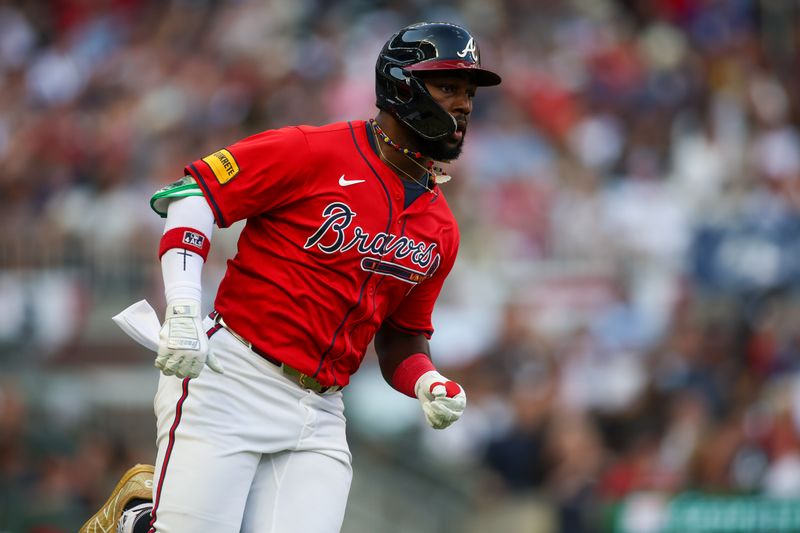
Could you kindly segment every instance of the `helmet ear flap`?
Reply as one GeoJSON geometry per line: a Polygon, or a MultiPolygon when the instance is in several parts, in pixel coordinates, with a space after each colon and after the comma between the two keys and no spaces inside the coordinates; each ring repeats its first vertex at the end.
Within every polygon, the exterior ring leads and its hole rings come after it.
{"type": "Polygon", "coordinates": [[[456,120],[437,103],[433,99],[425,86],[424,82],[405,70],[395,59],[388,54],[381,53],[376,66],[376,106],[393,114],[403,123],[425,139],[434,140],[442,138],[453,133],[456,129],[456,120]]]}
{"type": "Polygon", "coordinates": [[[453,133],[457,127],[456,120],[433,99],[422,81],[404,72],[404,80],[396,80],[392,77],[380,75],[379,70],[376,82],[377,107],[391,113],[412,130],[422,137],[429,140],[437,140],[453,133]]]}
{"type": "Polygon", "coordinates": [[[401,103],[406,104],[410,103],[414,97],[414,93],[412,88],[410,84],[406,83],[395,84],[396,94],[397,92],[397,98],[401,103]]]}
{"type": "Polygon", "coordinates": [[[376,69],[376,84],[379,108],[386,108],[381,103],[407,104],[411,102],[414,97],[414,92],[411,86],[409,76],[400,66],[390,63],[386,64],[381,68],[379,58],[379,63],[376,69]]]}

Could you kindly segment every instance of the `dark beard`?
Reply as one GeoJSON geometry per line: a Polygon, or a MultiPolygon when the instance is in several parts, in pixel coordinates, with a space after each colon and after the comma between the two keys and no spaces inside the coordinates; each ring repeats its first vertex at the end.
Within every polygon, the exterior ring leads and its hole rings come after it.
{"type": "Polygon", "coordinates": [[[458,144],[454,146],[448,143],[448,138],[436,140],[428,140],[415,133],[417,140],[417,144],[419,151],[424,155],[437,161],[443,161],[443,162],[456,160],[460,156],[463,146],[463,144],[466,134],[458,144]]]}

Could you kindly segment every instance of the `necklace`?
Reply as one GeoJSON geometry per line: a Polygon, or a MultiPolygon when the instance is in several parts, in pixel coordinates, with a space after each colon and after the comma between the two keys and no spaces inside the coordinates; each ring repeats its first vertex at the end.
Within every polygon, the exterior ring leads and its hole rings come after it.
{"type": "MultiPolygon", "coordinates": [[[[401,168],[386,157],[383,152],[379,142],[377,145],[380,158],[386,162],[390,165],[395,169],[407,177],[412,181],[425,189],[429,192],[436,194],[434,190],[430,188],[427,184],[419,180],[401,168]]],[[[426,181],[428,181],[432,173],[421,165],[419,165],[426,173],[426,181]]]]}
{"type": "MultiPolygon", "coordinates": [[[[415,164],[421,168],[427,173],[427,177],[432,177],[435,184],[444,183],[450,180],[451,176],[445,174],[442,168],[434,165],[432,160],[427,161],[425,166],[421,164],[416,160],[425,158],[420,151],[412,151],[397,144],[385,133],[374,118],[370,118],[369,122],[374,132],[382,141],[407,157],[415,164]]],[[[383,159],[389,163],[395,168],[418,183],[422,184],[389,160],[384,156],[378,143],[379,151],[383,159]]]]}
{"type": "MultiPolygon", "coordinates": [[[[371,118],[369,122],[378,137],[379,137],[387,144],[396,150],[413,159],[423,159],[424,157],[422,153],[418,151],[412,151],[406,148],[404,148],[395,143],[380,127],[375,119],[371,118]]],[[[429,161],[428,164],[431,168],[433,165],[433,161],[429,161]]]]}

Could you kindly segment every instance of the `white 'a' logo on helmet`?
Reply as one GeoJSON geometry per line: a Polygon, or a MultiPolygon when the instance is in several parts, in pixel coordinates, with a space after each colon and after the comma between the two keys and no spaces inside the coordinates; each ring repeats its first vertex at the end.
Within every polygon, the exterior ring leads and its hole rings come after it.
{"type": "Polygon", "coordinates": [[[473,38],[471,37],[468,41],[465,47],[462,51],[456,53],[460,58],[466,58],[467,54],[471,54],[473,62],[477,63],[479,61],[478,56],[478,51],[473,38]]]}

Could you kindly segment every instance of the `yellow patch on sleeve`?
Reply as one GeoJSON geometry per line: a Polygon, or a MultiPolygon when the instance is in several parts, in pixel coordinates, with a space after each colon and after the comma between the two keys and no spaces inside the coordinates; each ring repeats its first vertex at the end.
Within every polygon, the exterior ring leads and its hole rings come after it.
{"type": "Polygon", "coordinates": [[[201,159],[208,164],[219,183],[224,185],[235,177],[239,172],[239,167],[232,154],[227,149],[223,149],[201,159]]]}

